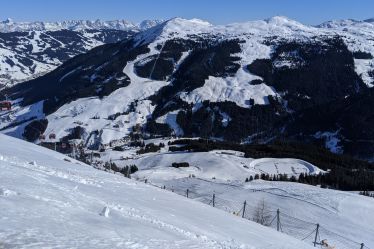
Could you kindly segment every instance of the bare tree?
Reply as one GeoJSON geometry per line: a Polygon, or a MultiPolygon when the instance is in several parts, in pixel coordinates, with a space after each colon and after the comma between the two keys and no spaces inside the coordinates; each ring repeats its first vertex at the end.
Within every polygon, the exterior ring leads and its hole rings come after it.
{"type": "Polygon", "coordinates": [[[267,204],[263,198],[261,201],[260,200],[254,210],[253,216],[254,221],[262,225],[266,225],[265,226],[269,225],[269,224],[271,217],[271,213],[269,208],[267,204]]]}

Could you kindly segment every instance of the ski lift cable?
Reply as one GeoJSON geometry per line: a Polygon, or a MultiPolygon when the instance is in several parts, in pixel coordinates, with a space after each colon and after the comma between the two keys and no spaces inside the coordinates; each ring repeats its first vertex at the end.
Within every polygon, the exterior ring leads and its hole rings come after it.
{"type": "Polygon", "coordinates": [[[164,42],[161,48],[160,52],[156,58],[156,59],[152,67],[149,77],[149,79],[151,79],[151,75],[152,76],[157,62],[163,50],[164,46],[166,42],[164,42]]]}

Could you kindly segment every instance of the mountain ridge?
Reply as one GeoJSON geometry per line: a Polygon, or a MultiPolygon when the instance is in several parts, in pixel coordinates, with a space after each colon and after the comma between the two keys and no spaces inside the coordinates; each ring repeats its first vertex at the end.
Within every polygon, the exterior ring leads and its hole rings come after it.
{"type": "Polygon", "coordinates": [[[130,30],[144,30],[163,22],[163,20],[144,20],[138,23],[134,23],[123,19],[119,20],[105,21],[98,19],[93,21],[91,20],[71,20],[51,22],[40,21],[24,22],[15,22],[9,18],[6,20],[0,22],[0,32],[17,32],[40,31],[56,31],[65,29],[75,31],[81,31],[85,29],[109,29],[129,31],[130,30]]]}

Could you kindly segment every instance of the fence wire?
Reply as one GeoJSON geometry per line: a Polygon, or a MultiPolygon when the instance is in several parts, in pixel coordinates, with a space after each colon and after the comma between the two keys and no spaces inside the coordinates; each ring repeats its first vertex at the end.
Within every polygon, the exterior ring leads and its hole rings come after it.
{"type": "Polygon", "coordinates": [[[370,248],[361,243],[356,242],[341,235],[331,231],[321,226],[318,227],[318,233],[316,223],[306,221],[276,210],[271,210],[267,208],[261,210],[261,214],[258,214],[258,205],[254,205],[245,201],[241,202],[234,200],[228,200],[214,194],[208,195],[199,193],[189,190],[171,189],[164,186],[160,186],[147,182],[149,184],[162,189],[168,190],[180,195],[187,197],[228,212],[232,214],[261,224],[267,226],[298,239],[304,241],[309,244],[315,244],[316,248],[352,249],[370,249],[370,248]],[[260,215],[262,219],[258,219],[260,215]]]}

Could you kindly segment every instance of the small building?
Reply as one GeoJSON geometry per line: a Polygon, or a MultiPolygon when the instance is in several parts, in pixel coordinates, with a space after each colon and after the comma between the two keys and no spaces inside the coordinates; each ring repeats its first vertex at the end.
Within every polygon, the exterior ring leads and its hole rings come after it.
{"type": "Polygon", "coordinates": [[[0,102],[0,111],[2,111],[11,110],[12,109],[12,105],[10,101],[4,101],[0,102]]]}

